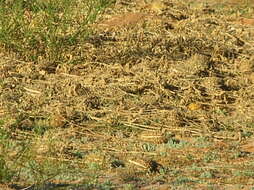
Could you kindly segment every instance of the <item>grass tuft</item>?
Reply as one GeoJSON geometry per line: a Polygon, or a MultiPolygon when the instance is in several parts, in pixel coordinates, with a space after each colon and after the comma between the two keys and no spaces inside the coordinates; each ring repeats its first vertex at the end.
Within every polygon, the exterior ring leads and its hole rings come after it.
{"type": "Polygon", "coordinates": [[[110,5],[113,1],[99,0],[78,1],[66,0],[49,0],[45,1],[39,0],[30,1],[22,0],[17,0],[13,1],[0,1],[0,46],[4,47],[7,51],[15,52],[22,60],[37,62],[44,60],[53,63],[58,63],[67,62],[76,63],[80,58],[76,57],[78,46],[85,41],[92,32],[89,27],[90,24],[94,23],[98,15],[102,13],[104,9],[110,5]]]}

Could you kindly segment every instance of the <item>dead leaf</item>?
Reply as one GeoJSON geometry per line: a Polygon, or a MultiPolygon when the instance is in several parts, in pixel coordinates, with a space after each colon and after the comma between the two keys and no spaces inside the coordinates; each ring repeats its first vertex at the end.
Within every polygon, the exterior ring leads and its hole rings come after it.
{"type": "Polygon", "coordinates": [[[197,103],[191,103],[187,106],[189,110],[193,111],[201,109],[201,105],[197,103]]]}
{"type": "Polygon", "coordinates": [[[163,166],[156,161],[154,160],[140,160],[140,159],[135,161],[133,160],[128,160],[130,163],[135,165],[144,169],[147,169],[148,171],[153,173],[154,172],[159,172],[160,169],[163,169],[163,166]]]}
{"type": "Polygon", "coordinates": [[[166,190],[170,189],[170,188],[169,184],[162,184],[159,183],[155,184],[149,185],[139,188],[142,190],[152,190],[150,189],[159,190],[166,190]]]}
{"type": "Polygon", "coordinates": [[[142,21],[144,21],[145,18],[149,16],[148,14],[140,13],[127,13],[123,15],[118,15],[111,18],[111,19],[98,24],[99,27],[102,27],[110,29],[114,28],[118,28],[125,27],[133,26],[142,21]]]}
{"type": "Polygon", "coordinates": [[[155,131],[156,132],[148,131],[144,131],[142,132],[141,132],[139,136],[140,140],[147,142],[151,142],[156,144],[160,144],[167,143],[168,139],[166,135],[164,133],[155,131]]]}
{"type": "Polygon", "coordinates": [[[254,83],[254,73],[249,73],[251,74],[247,75],[248,80],[252,83],[254,83]]]}
{"type": "Polygon", "coordinates": [[[245,25],[254,25],[254,18],[240,18],[239,20],[240,24],[245,25]]]}
{"type": "Polygon", "coordinates": [[[60,114],[58,113],[53,113],[51,117],[50,118],[50,126],[55,127],[53,128],[57,128],[60,127],[60,128],[64,126],[66,122],[65,118],[60,114]]]}
{"type": "Polygon", "coordinates": [[[143,8],[151,10],[152,11],[157,13],[161,13],[165,7],[165,5],[162,1],[158,0],[155,0],[153,1],[149,4],[148,4],[143,8]]]}
{"type": "Polygon", "coordinates": [[[254,151],[254,140],[253,140],[249,141],[249,142],[245,144],[240,147],[240,150],[244,152],[253,153],[254,151]]]}

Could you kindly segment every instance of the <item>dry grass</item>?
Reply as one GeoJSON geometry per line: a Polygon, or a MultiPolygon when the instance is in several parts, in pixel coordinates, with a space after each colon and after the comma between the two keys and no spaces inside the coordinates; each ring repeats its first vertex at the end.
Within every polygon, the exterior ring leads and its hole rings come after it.
{"type": "Polygon", "coordinates": [[[77,45],[68,58],[68,63],[49,63],[42,59],[34,62],[23,61],[15,52],[2,46],[0,61],[0,82],[1,150],[0,176],[9,174],[5,181],[9,188],[17,189],[31,185],[31,189],[56,189],[61,186],[66,189],[226,189],[252,188],[253,183],[253,142],[241,147],[249,138],[253,137],[254,127],[254,56],[253,23],[241,22],[241,18],[248,19],[253,12],[253,4],[250,0],[236,7],[237,1],[218,3],[214,1],[205,3],[201,1],[185,2],[173,1],[161,3],[156,2],[124,1],[119,0],[103,14],[96,24],[92,24],[93,34],[83,42],[77,45]],[[72,59],[85,60],[78,64],[72,64],[72,59]]]}

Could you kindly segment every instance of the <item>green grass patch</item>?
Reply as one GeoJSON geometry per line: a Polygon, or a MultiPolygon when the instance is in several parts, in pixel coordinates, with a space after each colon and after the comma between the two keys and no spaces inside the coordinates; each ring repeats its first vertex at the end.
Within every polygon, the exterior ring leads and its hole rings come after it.
{"type": "Polygon", "coordinates": [[[16,53],[22,60],[38,62],[46,59],[52,63],[66,62],[75,63],[82,60],[82,57],[78,56],[78,48],[87,38],[92,32],[89,27],[89,24],[92,24],[103,10],[110,5],[113,1],[101,0],[75,1],[69,0],[42,1],[42,0],[27,1],[23,0],[16,0],[14,1],[0,1],[0,46],[4,47],[6,50],[16,53]]]}

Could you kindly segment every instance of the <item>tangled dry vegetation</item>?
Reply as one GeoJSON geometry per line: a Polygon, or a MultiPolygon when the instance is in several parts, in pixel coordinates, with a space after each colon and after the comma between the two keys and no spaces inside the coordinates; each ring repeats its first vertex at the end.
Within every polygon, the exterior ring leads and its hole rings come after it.
{"type": "Polygon", "coordinates": [[[2,131],[8,135],[8,146],[2,146],[0,150],[6,162],[6,167],[13,173],[11,180],[6,184],[17,184],[21,186],[35,184],[81,184],[80,189],[85,188],[81,185],[89,183],[89,188],[104,189],[103,185],[113,189],[166,189],[171,188],[188,189],[197,188],[236,189],[242,187],[250,188],[253,183],[253,143],[242,146],[254,135],[254,26],[250,17],[253,12],[253,4],[246,4],[241,1],[207,2],[200,1],[184,2],[174,0],[162,2],[156,1],[152,3],[132,0],[119,0],[105,11],[96,23],[91,25],[93,32],[86,41],[73,48],[73,53],[65,56],[71,61],[78,58],[83,62],[76,64],[50,62],[42,58],[35,62],[22,61],[15,53],[2,47],[0,66],[1,85],[0,94],[2,131]]]}

